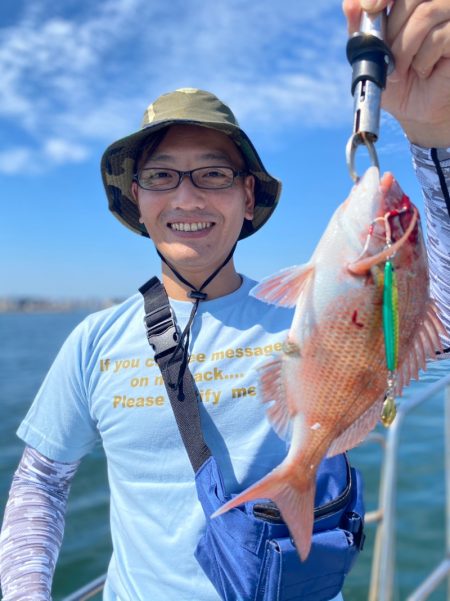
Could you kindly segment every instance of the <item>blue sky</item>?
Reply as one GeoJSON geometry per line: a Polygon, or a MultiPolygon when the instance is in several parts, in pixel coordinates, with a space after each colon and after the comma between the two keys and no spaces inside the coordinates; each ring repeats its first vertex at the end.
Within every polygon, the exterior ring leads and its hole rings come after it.
{"type": "MultiPolygon", "coordinates": [[[[307,261],[336,206],[346,198],[352,184],[345,163],[345,145],[352,129],[351,71],[344,55],[347,33],[340,0],[317,0],[308,3],[295,0],[217,0],[211,3],[204,0],[63,0],[3,0],[0,6],[0,176],[2,214],[0,222],[0,296],[33,295],[43,297],[76,298],[123,297],[133,293],[145,281],[159,271],[159,263],[151,243],[131,233],[109,214],[99,172],[99,161],[104,149],[113,141],[138,129],[145,107],[160,94],[183,86],[209,89],[231,105],[244,130],[249,134],[269,171],[284,182],[281,201],[273,217],[259,233],[238,245],[236,263],[240,271],[258,279],[283,267],[307,261]]],[[[420,191],[412,169],[407,144],[397,123],[384,114],[378,148],[382,170],[392,170],[421,211],[420,191]]],[[[366,163],[361,152],[358,165],[361,171],[366,163]]]]}

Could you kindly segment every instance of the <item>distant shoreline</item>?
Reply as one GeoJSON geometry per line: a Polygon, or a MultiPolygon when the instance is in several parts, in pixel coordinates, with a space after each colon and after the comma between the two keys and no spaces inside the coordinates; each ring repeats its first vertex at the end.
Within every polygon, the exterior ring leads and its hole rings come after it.
{"type": "Polygon", "coordinates": [[[64,313],[76,311],[98,311],[112,306],[121,302],[124,299],[112,298],[108,299],[76,300],[58,300],[34,298],[0,298],[0,314],[11,313],[64,313]]]}

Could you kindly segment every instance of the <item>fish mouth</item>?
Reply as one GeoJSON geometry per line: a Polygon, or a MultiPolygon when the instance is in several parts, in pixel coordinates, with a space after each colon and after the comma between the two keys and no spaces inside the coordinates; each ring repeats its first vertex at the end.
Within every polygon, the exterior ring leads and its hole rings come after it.
{"type": "MultiPolygon", "coordinates": [[[[397,241],[392,243],[388,239],[386,246],[382,251],[371,256],[359,259],[347,266],[348,271],[353,275],[360,276],[367,274],[372,267],[386,261],[390,258],[405,244],[417,225],[419,218],[418,209],[409,202],[409,206],[405,208],[405,212],[412,209],[413,213],[409,223],[405,231],[397,241]]],[[[393,209],[380,218],[384,220],[388,229],[388,223],[390,218],[401,214],[397,209],[393,209]]],[[[391,234],[388,235],[390,239],[391,234]]]]}
{"type": "Polygon", "coordinates": [[[371,268],[392,258],[399,249],[407,242],[413,245],[417,242],[419,234],[418,224],[419,220],[419,214],[417,209],[403,191],[391,172],[385,172],[379,183],[379,190],[381,194],[379,209],[375,218],[369,225],[368,232],[365,244],[359,256],[346,267],[352,275],[361,276],[366,275],[371,268]],[[374,251],[379,249],[382,244],[382,251],[370,253],[370,244],[373,239],[374,251]]]}

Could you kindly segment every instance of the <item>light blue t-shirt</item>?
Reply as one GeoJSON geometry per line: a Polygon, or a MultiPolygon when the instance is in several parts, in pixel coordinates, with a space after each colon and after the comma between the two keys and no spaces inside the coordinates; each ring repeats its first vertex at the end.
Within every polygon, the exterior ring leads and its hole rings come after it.
{"type": "MultiPolygon", "coordinates": [[[[180,437],[162,379],[145,334],[143,298],[136,294],[121,305],[89,316],[73,332],[62,347],[18,433],[25,442],[49,458],[65,462],[75,461],[90,451],[100,436],[106,454],[111,495],[111,532],[114,552],[109,567],[105,599],[125,601],[168,601],[218,601],[219,597],[194,558],[194,551],[205,524],[204,514],[197,498],[192,469],[180,437]]],[[[227,492],[240,492],[280,463],[286,454],[286,445],[272,430],[260,400],[257,368],[280,352],[292,319],[292,310],[265,304],[248,295],[256,283],[244,277],[241,287],[230,295],[201,303],[192,327],[190,366],[203,402],[200,407],[204,436],[222,471],[227,492]]],[[[191,302],[171,301],[179,323],[183,329],[192,308],[191,302]]]]}

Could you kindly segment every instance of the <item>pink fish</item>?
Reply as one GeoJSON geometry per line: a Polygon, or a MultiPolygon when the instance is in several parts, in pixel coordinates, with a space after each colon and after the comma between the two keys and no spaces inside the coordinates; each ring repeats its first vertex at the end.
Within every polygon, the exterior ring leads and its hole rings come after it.
{"type": "Polygon", "coordinates": [[[255,296],[270,303],[297,307],[282,355],[261,368],[260,391],[263,402],[268,403],[268,416],[276,432],[291,443],[285,460],[266,476],[221,507],[214,515],[219,515],[242,503],[259,498],[270,498],[277,504],[290,530],[301,558],[305,559],[309,553],[312,535],[316,470],[323,457],[340,453],[360,443],[379,421],[385,396],[388,372],[386,365],[382,319],[384,264],[389,257],[395,268],[398,285],[398,313],[399,325],[396,394],[410,381],[441,346],[440,337],[443,329],[428,291],[428,268],[418,212],[389,172],[380,180],[378,170],[372,166],[353,188],[349,197],[336,211],[310,260],[306,265],[289,268],[263,281],[254,291],[255,296]]]}

